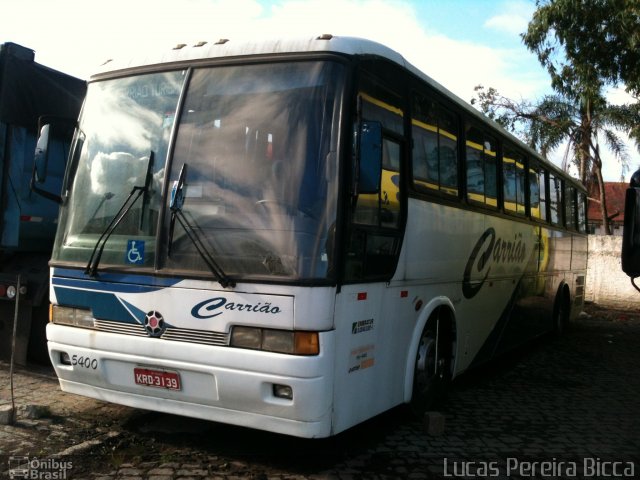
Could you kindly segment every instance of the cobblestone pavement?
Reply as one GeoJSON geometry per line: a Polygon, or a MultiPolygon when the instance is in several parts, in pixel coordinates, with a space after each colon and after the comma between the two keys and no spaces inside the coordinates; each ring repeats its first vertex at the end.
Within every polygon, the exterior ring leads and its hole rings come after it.
{"type": "MultiPolygon", "coordinates": [[[[63,393],[49,368],[18,369],[14,376],[15,403],[19,410],[15,426],[0,425],[0,478],[85,478],[93,480],[150,478],[156,480],[221,478],[286,479],[416,479],[452,477],[481,478],[640,478],[640,315],[603,310],[591,305],[588,314],[575,323],[563,338],[545,338],[457,380],[439,411],[446,421],[443,434],[429,433],[424,422],[410,417],[403,408],[395,409],[333,438],[322,440],[303,440],[258,431],[137,410],[63,393]]],[[[9,403],[9,365],[0,362],[0,406],[9,403]]]]}

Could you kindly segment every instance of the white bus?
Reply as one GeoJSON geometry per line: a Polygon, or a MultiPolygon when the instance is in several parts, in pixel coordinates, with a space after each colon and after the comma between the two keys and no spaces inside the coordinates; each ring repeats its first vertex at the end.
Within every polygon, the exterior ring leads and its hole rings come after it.
{"type": "MultiPolygon", "coordinates": [[[[386,47],[370,41],[325,35],[315,38],[239,43],[229,40],[186,46],[126,64],[110,63],[90,79],[64,181],[58,230],[51,262],[51,320],[47,328],[49,350],[62,390],[121,404],[304,437],[331,436],[400,404],[409,404],[418,413],[429,407],[452,378],[504,351],[548,331],[557,330],[582,308],[586,262],[586,194],[580,185],[386,47]]],[[[41,154],[34,181],[43,181],[44,163],[41,154]]],[[[46,138],[40,138],[41,153],[46,153],[46,138]]]]}

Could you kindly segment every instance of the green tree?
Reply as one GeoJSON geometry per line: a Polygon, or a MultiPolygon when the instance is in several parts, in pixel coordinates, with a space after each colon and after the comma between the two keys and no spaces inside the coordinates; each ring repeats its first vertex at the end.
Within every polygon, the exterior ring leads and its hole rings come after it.
{"type": "Polygon", "coordinates": [[[525,44],[531,51],[536,53],[542,65],[546,67],[551,75],[554,89],[558,90],[566,87],[568,81],[584,86],[585,82],[594,82],[594,86],[604,83],[614,84],[623,83],[629,91],[638,96],[640,92],[640,1],[634,0],[536,0],[537,8],[526,32],[522,37],[525,44]]]}
{"type": "Polygon", "coordinates": [[[596,185],[600,197],[594,200],[600,203],[604,231],[610,233],[602,171],[600,139],[621,163],[624,174],[628,161],[627,151],[619,133],[624,132],[638,141],[640,137],[639,105],[613,105],[607,102],[603,93],[605,86],[624,82],[629,90],[637,95],[640,91],[640,56],[638,48],[640,36],[640,2],[636,0],[537,0],[537,9],[522,38],[526,46],[537,55],[540,62],[548,71],[555,94],[546,96],[538,102],[515,102],[502,96],[496,90],[477,87],[477,97],[471,103],[477,103],[482,111],[520,136],[544,155],[566,142],[563,166],[574,164],[583,183],[596,185]]]}

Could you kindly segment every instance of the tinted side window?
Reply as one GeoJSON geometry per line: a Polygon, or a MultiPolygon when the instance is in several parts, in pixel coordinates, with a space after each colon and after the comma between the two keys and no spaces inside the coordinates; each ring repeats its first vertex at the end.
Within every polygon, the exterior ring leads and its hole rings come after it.
{"type": "Polygon", "coordinates": [[[565,192],[565,217],[566,227],[572,229],[576,229],[577,215],[576,195],[576,191],[575,187],[571,186],[567,186],[565,192]]]}
{"type": "Polygon", "coordinates": [[[562,183],[560,179],[550,174],[549,177],[549,193],[550,215],[550,219],[551,223],[558,225],[562,223],[562,183]]]}
{"type": "Polygon", "coordinates": [[[530,206],[531,217],[537,219],[545,221],[547,220],[547,208],[548,198],[546,180],[546,170],[539,165],[533,164],[529,170],[530,206]]]}
{"type": "Polygon", "coordinates": [[[504,207],[507,212],[525,215],[525,187],[526,179],[525,160],[522,154],[508,146],[504,149],[503,162],[503,181],[504,207]]]}
{"type": "Polygon", "coordinates": [[[394,99],[400,98],[393,91],[382,86],[376,79],[364,75],[359,96],[360,122],[354,122],[353,150],[356,155],[361,154],[359,161],[363,161],[362,152],[357,148],[360,137],[360,125],[364,122],[379,122],[382,128],[379,139],[374,138],[374,143],[379,142],[381,157],[379,183],[374,190],[365,189],[357,194],[350,216],[350,225],[347,231],[347,240],[344,270],[345,281],[361,281],[365,279],[388,279],[394,274],[401,245],[402,206],[400,177],[404,164],[403,157],[405,150],[404,122],[402,104],[394,99]]]}
{"type": "Polygon", "coordinates": [[[497,165],[496,140],[489,136],[479,129],[473,126],[468,125],[466,133],[466,162],[467,184],[467,198],[474,203],[480,203],[492,207],[497,207],[497,165]]]}
{"type": "MultiPolygon", "coordinates": [[[[399,226],[400,218],[400,178],[401,144],[388,138],[383,138],[382,147],[382,168],[378,193],[363,193],[358,196],[353,221],[358,224],[395,228],[399,226]]],[[[402,126],[402,110],[394,106],[389,105],[366,94],[362,94],[362,109],[364,120],[380,121],[384,127],[393,130],[402,126]]]]}
{"type": "Polygon", "coordinates": [[[361,92],[362,104],[362,117],[368,120],[373,120],[381,122],[384,128],[400,135],[403,135],[403,113],[401,109],[395,106],[382,101],[367,94],[361,92]]]}
{"type": "Polygon", "coordinates": [[[587,201],[586,194],[579,192],[578,195],[578,206],[577,204],[578,212],[578,228],[579,232],[583,233],[587,233],[587,220],[586,209],[587,201]]]}
{"type": "Polygon", "coordinates": [[[422,95],[416,94],[413,99],[413,112],[412,125],[413,147],[412,158],[413,186],[420,191],[438,191],[456,196],[458,192],[458,153],[457,144],[458,124],[457,117],[443,108],[436,102],[422,95]]]}

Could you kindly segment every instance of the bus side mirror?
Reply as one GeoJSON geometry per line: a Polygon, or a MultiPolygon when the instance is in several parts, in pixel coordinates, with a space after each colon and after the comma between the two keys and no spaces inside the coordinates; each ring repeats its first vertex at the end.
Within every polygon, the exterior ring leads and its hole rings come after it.
{"type": "Polygon", "coordinates": [[[60,196],[52,193],[38,186],[40,184],[44,184],[46,180],[49,166],[49,156],[50,144],[53,140],[52,129],[52,124],[46,123],[41,127],[39,136],[37,142],[34,157],[34,163],[30,185],[31,191],[35,192],[43,197],[60,204],[63,202],[60,196]]]}
{"type": "Polygon", "coordinates": [[[640,276],[640,169],[633,176],[629,187],[626,192],[623,232],[621,262],[622,260],[622,270],[630,277],[635,278],[640,276]]]}
{"type": "Polygon", "coordinates": [[[374,122],[366,121],[361,124],[360,133],[359,160],[358,183],[358,193],[369,194],[374,194],[379,192],[380,187],[382,163],[382,127],[380,122],[374,122]]]}
{"type": "Polygon", "coordinates": [[[51,127],[48,123],[42,126],[40,131],[36,146],[34,158],[34,165],[32,183],[45,183],[48,165],[49,136],[51,127]]]}

